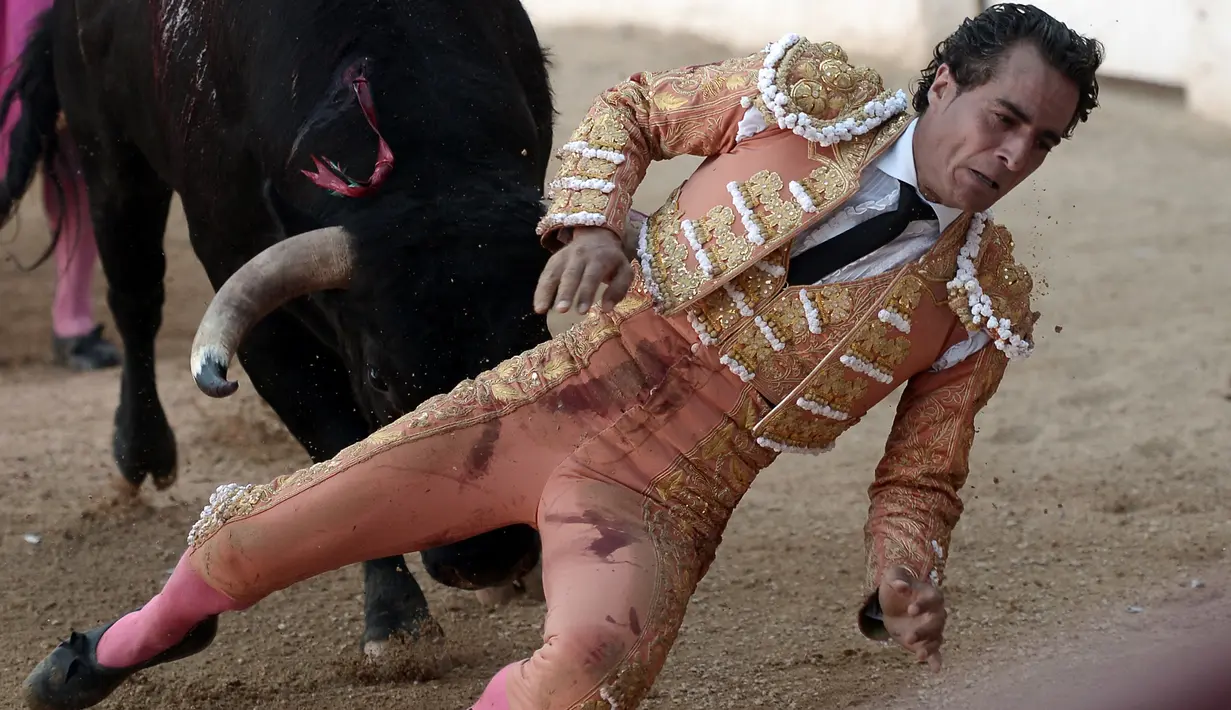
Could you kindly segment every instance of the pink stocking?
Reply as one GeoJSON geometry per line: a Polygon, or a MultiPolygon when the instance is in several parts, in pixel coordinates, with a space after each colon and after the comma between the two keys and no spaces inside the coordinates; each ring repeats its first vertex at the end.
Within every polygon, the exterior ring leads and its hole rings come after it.
{"type": "Polygon", "coordinates": [[[509,710],[510,706],[507,697],[506,688],[508,675],[523,662],[519,661],[508,665],[503,668],[491,679],[480,697],[470,710],[509,710]]]}
{"type": "Polygon", "coordinates": [[[112,668],[123,668],[139,664],[174,646],[198,624],[208,618],[226,611],[238,611],[245,607],[220,592],[208,586],[190,566],[185,552],[162,591],[140,609],[123,617],[104,633],[98,644],[97,659],[101,665],[112,668]]]}
{"type": "Polygon", "coordinates": [[[92,314],[92,286],[97,250],[85,189],[71,140],[66,133],[60,136],[61,152],[56,161],[57,173],[63,186],[63,202],[51,180],[44,179],[44,201],[49,228],[54,229],[58,219],[62,219],[60,236],[55,251],[57,278],[52,312],[54,333],[60,337],[74,337],[88,334],[96,324],[92,314]]]}

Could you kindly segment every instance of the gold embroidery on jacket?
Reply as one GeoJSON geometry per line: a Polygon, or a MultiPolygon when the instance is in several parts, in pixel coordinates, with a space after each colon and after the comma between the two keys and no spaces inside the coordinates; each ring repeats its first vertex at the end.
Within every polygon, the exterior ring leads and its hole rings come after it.
{"type": "Polygon", "coordinates": [[[911,313],[919,306],[924,288],[923,282],[912,275],[907,275],[900,280],[888,296],[883,308],[899,314],[910,320],[911,313]]]}
{"type": "Polygon", "coordinates": [[[841,412],[850,414],[866,395],[868,387],[868,380],[864,378],[853,379],[840,372],[841,377],[835,376],[820,378],[804,390],[803,398],[819,404],[826,405],[841,412]]]}
{"type": "MultiPolygon", "coordinates": [[[[581,179],[593,179],[610,180],[617,170],[617,166],[613,163],[604,159],[596,157],[585,157],[579,154],[570,152],[564,154],[561,158],[561,172],[569,176],[581,179]]],[[[554,202],[548,210],[553,213],[558,213],[567,211],[566,203],[567,191],[559,190],[554,193],[554,202]]]]}
{"type": "Polygon", "coordinates": [[[873,365],[883,372],[891,375],[905,360],[910,350],[910,338],[902,335],[893,336],[890,332],[890,326],[878,320],[869,320],[861,331],[851,342],[847,352],[873,365]]]}
{"type": "MultiPolygon", "coordinates": [[[[853,304],[850,290],[839,285],[830,284],[815,288],[804,289],[808,298],[817,309],[818,315],[823,327],[832,326],[845,321],[852,315],[853,304]]],[[[805,318],[804,324],[806,328],[806,317],[801,304],[800,315],[805,318]]]]}
{"type": "Polygon", "coordinates": [[[846,52],[838,45],[832,42],[813,43],[800,42],[786,52],[777,69],[778,75],[786,79],[781,85],[797,108],[822,121],[832,121],[861,108],[867,103],[883,94],[883,84],[880,75],[869,67],[850,65],[846,52]]]}
{"type": "Polygon", "coordinates": [[[744,264],[752,252],[752,244],[742,237],[735,234],[733,229],[736,219],[734,208],[724,205],[712,207],[702,218],[693,221],[698,234],[698,238],[706,249],[715,265],[717,273],[723,273],[744,264]]]}
{"type": "Polygon", "coordinates": [[[794,232],[802,225],[803,210],[788,192],[783,197],[784,187],[783,180],[778,173],[763,169],[750,177],[743,185],[744,193],[752,199],[748,202],[749,208],[758,213],[758,220],[763,230],[763,235],[767,241],[780,235],[794,232]]]}

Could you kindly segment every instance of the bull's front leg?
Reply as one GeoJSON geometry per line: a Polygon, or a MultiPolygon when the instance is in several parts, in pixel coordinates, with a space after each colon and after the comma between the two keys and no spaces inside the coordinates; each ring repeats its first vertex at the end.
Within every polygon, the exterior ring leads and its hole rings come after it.
{"type": "MultiPolygon", "coordinates": [[[[362,566],[364,581],[364,631],[361,638],[361,649],[369,660],[379,660],[386,655],[392,642],[401,642],[399,637],[426,641],[443,639],[444,634],[438,623],[429,613],[427,601],[417,582],[409,571],[404,557],[400,555],[363,562],[362,566]]],[[[438,672],[445,672],[451,663],[443,655],[438,658],[438,672]]]]}
{"type": "Polygon", "coordinates": [[[160,327],[164,294],[165,257],[163,239],[172,192],[133,147],[113,140],[97,140],[87,134],[80,155],[100,259],[108,284],[107,300],[125,349],[119,402],[114,415],[113,457],[121,477],[121,486],[135,491],[149,476],[160,490],[175,483],[177,471],[177,445],[158,395],[155,372],[155,339],[160,327]]]}

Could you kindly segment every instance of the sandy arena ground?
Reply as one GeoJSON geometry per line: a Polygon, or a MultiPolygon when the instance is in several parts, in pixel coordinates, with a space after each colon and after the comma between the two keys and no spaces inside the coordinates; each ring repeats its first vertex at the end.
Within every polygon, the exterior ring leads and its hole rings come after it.
{"type": "MultiPolygon", "coordinates": [[[[862,532],[867,491],[897,397],[875,411],[825,458],[784,457],[760,477],[728,528],[727,541],[690,607],[683,633],[646,708],[835,708],[893,706],[959,707],[958,698],[1001,683],[1028,682],[1040,662],[1059,667],[1125,648],[1122,635],[1198,628],[1225,610],[1231,491],[1225,455],[1231,420],[1231,323],[1225,309],[1231,298],[1231,211],[1221,206],[1231,174],[1231,134],[1185,114],[1174,97],[1111,85],[1093,118],[996,212],[1017,236],[1019,259],[1034,271],[1042,314],[1036,357],[1015,366],[979,422],[964,515],[954,541],[947,592],[951,608],[945,671],[937,677],[896,650],[863,641],[852,622],[862,591],[862,532]]],[[[169,306],[159,341],[161,394],[180,446],[181,482],[168,494],[145,493],[141,506],[115,506],[108,488],[112,415],[118,394],[118,371],[71,376],[49,366],[51,265],[24,275],[9,261],[0,270],[0,709],[18,708],[20,679],[73,627],[85,629],[141,603],[156,591],[183,547],[183,537],[211,489],[226,481],[266,481],[308,461],[244,381],[237,397],[216,402],[197,392],[187,371],[187,348],[210,294],[176,207],[167,232],[169,306]]],[[[430,582],[416,571],[453,645],[454,670],[421,683],[403,669],[373,670],[357,662],[361,617],[359,569],[349,568],[303,583],[225,621],[219,640],[207,654],[141,675],[104,707],[132,709],[466,708],[497,668],[537,647],[542,607],[523,600],[490,612],[469,595],[430,582]]],[[[744,52],[691,38],[627,30],[549,31],[543,33],[555,56],[554,85],[561,113],[556,143],[565,141],[597,92],[637,70],[709,61],[744,52]]],[[[36,190],[1,236],[5,249],[29,263],[47,237],[36,190]]],[[[698,161],[684,159],[653,167],[636,205],[650,211],[698,161]]],[[[888,85],[905,87],[910,74],[887,72],[888,85]]],[[[98,308],[113,332],[99,277],[98,308]]]]}

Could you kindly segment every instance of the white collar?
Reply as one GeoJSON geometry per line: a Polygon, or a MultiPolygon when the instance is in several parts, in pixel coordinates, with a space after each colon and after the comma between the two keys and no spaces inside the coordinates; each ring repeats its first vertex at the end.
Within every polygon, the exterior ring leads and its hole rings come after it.
{"type": "MultiPolygon", "coordinates": [[[[913,152],[913,142],[916,125],[919,120],[917,116],[888,149],[874,162],[873,166],[888,175],[909,184],[918,191],[918,181],[913,152]]],[[[939,228],[942,233],[962,215],[962,210],[927,201],[920,193],[921,198],[935,211],[939,221],[939,228]]]]}

